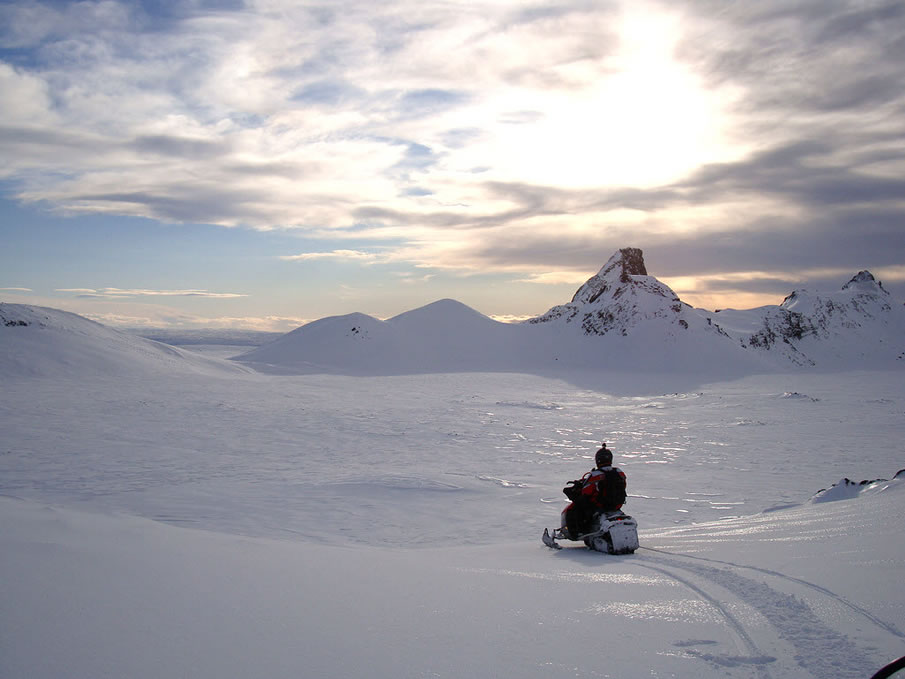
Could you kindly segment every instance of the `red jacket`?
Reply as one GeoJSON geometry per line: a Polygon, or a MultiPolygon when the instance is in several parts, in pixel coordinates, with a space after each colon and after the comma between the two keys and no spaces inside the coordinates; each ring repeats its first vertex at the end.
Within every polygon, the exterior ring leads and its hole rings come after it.
{"type": "Polygon", "coordinates": [[[581,496],[594,506],[605,511],[614,511],[620,509],[624,503],[626,480],[626,475],[617,467],[606,467],[592,470],[582,477],[583,485],[581,491],[581,496]],[[608,497],[607,473],[616,472],[616,478],[620,479],[619,497],[608,497]]]}

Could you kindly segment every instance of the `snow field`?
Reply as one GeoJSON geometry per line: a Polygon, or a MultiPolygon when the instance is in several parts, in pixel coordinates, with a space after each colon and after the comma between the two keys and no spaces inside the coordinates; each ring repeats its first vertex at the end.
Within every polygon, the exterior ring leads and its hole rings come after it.
{"type": "Polygon", "coordinates": [[[4,435],[0,462],[0,677],[55,677],[462,677],[864,677],[901,653],[905,616],[900,581],[905,552],[902,522],[905,494],[899,481],[868,485],[850,499],[809,504],[810,496],[842,478],[890,478],[903,464],[905,394],[898,374],[865,372],[828,375],[773,375],[644,394],[586,388],[593,382],[619,386],[613,375],[583,376],[583,381],[495,373],[376,377],[165,374],[140,378],[8,379],[0,399],[4,435]],[[543,527],[557,524],[564,482],[587,471],[600,440],[608,440],[630,481],[628,511],[640,521],[642,549],[630,557],[610,557],[571,547],[555,553],[539,543],[543,527]]]}
{"type": "Polygon", "coordinates": [[[35,499],[69,503],[238,534],[330,542],[413,546],[487,543],[535,534],[557,516],[564,501],[563,484],[588,470],[601,440],[611,441],[617,464],[629,474],[629,510],[645,528],[753,514],[774,506],[801,503],[841,478],[888,478],[901,467],[905,426],[898,374],[865,373],[836,376],[767,376],[698,387],[697,392],[621,397],[533,376],[473,373],[375,378],[337,376],[121,379],[63,380],[11,380],[0,398],[5,443],[0,460],[0,491],[35,499]]]}

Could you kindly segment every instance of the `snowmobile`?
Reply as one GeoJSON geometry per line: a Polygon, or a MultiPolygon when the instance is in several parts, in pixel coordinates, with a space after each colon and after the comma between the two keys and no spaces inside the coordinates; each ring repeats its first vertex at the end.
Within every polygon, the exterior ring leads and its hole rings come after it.
{"type": "Polygon", "coordinates": [[[561,539],[566,540],[583,541],[588,548],[600,552],[612,554],[632,554],[639,546],[637,527],[637,523],[631,516],[627,515],[620,510],[613,512],[602,512],[594,516],[591,522],[590,531],[576,536],[571,536],[565,524],[565,509],[561,527],[551,530],[545,529],[542,538],[544,544],[555,549],[562,549],[556,541],[561,539]]]}
{"type": "Polygon", "coordinates": [[[588,527],[588,532],[572,537],[567,526],[567,514],[573,506],[577,493],[576,482],[570,482],[570,487],[564,488],[564,492],[573,502],[566,506],[561,513],[561,527],[551,530],[545,529],[542,538],[545,545],[554,549],[562,549],[556,541],[561,540],[583,541],[588,548],[600,552],[612,554],[632,554],[639,546],[637,523],[632,517],[619,510],[611,511],[601,511],[593,515],[588,527]]]}

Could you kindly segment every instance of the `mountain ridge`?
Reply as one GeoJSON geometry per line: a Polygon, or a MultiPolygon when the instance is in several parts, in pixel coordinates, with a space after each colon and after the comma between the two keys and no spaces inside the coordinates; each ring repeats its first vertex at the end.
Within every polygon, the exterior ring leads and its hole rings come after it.
{"type": "MultiPolygon", "coordinates": [[[[713,312],[694,308],[682,301],[670,287],[649,274],[640,248],[621,248],[575,292],[571,301],[518,324],[501,323],[456,300],[442,299],[383,320],[359,312],[321,318],[232,358],[226,365],[273,373],[334,373],[354,375],[385,375],[442,372],[515,372],[557,374],[566,371],[608,371],[628,374],[681,373],[716,379],[792,369],[880,369],[905,366],[905,306],[896,303],[868,270],[859,271],[837,292],[794,291],[780,303],[749,310],[725,309],[713,312]]],[[[68,312],[3,303],[0,307],[0,339],[5,349],[0,368],[5,374],[76,372],[83,363],[96,372],[159,369],[155,366],[221,371],[224,364],[177,348],[128,335],[68,312]],[[40,344],[53,334],[55,341],[40,344]],[[23,339],[29,332],[31,345],[23,339]]]]}
{"type": "Polygon", "coordinates": [[[852,360],[864,367],[876,367],[894,362],[905,363],[905,306],[892,304],[889,293],[869,271],[862,270],[835,292],[815,292],[805,289],[794,290],[779,306],[767,306],[748,311],[722,310],[712,314],[711,321],[722,328],[737,326],[742,318],[749,317],[749,330],[753,322],[760,324],[753,332],[729,331],[746,348],[777,353],[793,364],[809,366],[852,360]]]}
{"type": "MultiPolygon", "coordinates": [[[[598,272],[577,289],[571,301],[518,324],[503,324],[455,300],[440,300],[383,321],[365,316],[386,344],[382,352],[370,352],[377,363],[367,364],[360,353],[337,355],[331,349],[343,343],[343,337],[319,338],[320,348],[304,340],[321,328],[313,323],[290,332],[298,341],[272,343],[234,358],[253,365],[267,364],[271,368],[287,367],[373,374],[461,370],[485,370],[543,372],[557,369],[686,372],[732,375],[777,371],[786,368],[823,368],[874,367],[905,363],[905,309],[892,306],[882,285],[866,270],[855,275],[839,292],[817,294],[797,289],[780,304],[746,311],[726,310],[715,312],[690,307],[667,285],[648,273],[641,248],[618,249],[598,272]]],[[[328,317],[344,333],[372,337],[359,327],[360,315],[328,317]]]]}

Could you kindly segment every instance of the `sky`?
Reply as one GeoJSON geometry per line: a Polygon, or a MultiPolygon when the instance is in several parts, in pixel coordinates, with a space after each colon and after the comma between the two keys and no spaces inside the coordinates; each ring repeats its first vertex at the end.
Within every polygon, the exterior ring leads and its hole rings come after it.
{"type": "Polygon", "coordinates": [[[641,247],[649,271],[694,306],[711,309],[778,304],[796,288],[837,290],[859,270],[869,269],[898,301],[905,295],[905,3],[821,0],[782,2],[564,0],[560,2],[417,0],[307,2],[239,0],[52,2],[11,0],[0,6],[0,300],[58,307],[116,326],[288,330],[318,317],[361,311],[383,319],[441,298],[453,298],[500,320],[524,319],[565,301],[621,247],[641,247]]]}

